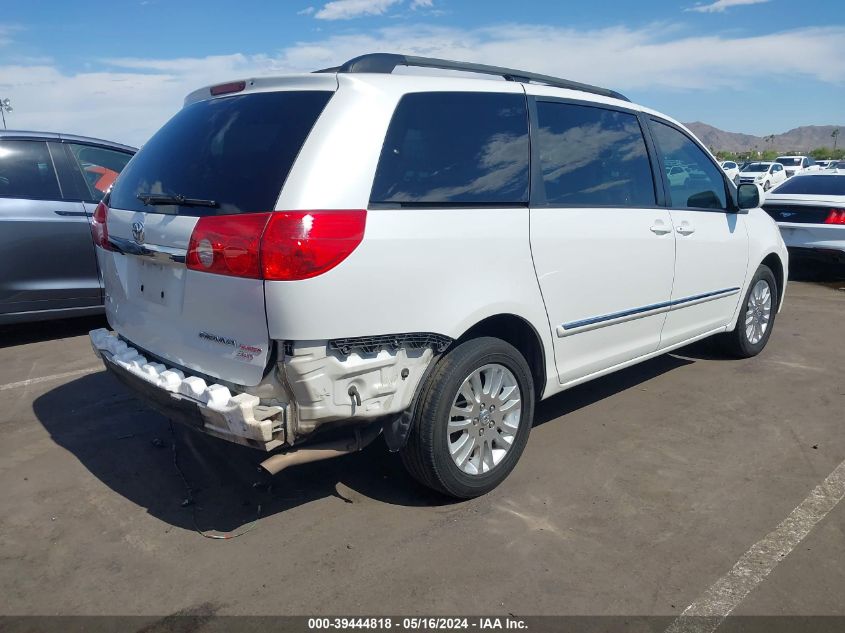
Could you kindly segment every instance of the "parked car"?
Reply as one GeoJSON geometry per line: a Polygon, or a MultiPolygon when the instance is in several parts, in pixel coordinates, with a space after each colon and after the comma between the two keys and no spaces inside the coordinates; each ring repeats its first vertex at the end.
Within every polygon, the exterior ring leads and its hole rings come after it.
{"type": "Polygon", "coordinates": [[[90,220],[96,206],[136,150],[127,146],[92,138],[52,133],[12,131],[0,131],[0,324],[87,315],[103,312],[102,284],[92,239],[90,220]]]}
{"type": "Polygon", "coordinates": [[[845,173],[845,160],[833,160],[829,162],[829,163],[825,171],[837,171],[841,173],[845,173]]]}
{"type": "Polygon", "coordinates": [[[827,169],[830,164],[830,163],[834,162],[833,160],[825,159],[821,160],[814,161],[816,162],[816,164],[817,168],[821,170],[827,169]]]}
{"type": "Polygon", "coordinates": [[[740,169],[737,163],[733,161],[725,161],[720,164],[722,168],[725,172],[730,180],[735,184],[739,184],[739,175],[740,169]]]}
{"type": "Polygon", "coordinates": [[[746,358],[761,352],[771,333],[787,279],[788,255],[776,225],[760,208],[758,186],[732,187],[710,152],[680,123],[632,103],[617,92],[524,71],[377,53],[313,74],[236,81],[194,91],[183,107],[136,155],[94,215],[97,248],[106,284],[106,313],[113,331],[93,330],[91,343],[109,371],[165,414],[218,437],[276,453],[261,463],[268,472],[357,450],[381,433],[416,479],[454,497],[472,497],[490,491],[510,473],[528,441],[536,400],[705,337],[719,335],[730,354],[746,358]],[[390,74],[398,65],[456,69],[499,79],[390,74]],[[663,170],[670,160],[694,166],[704,177],[672,183],[663,170]]]}
{"type": "Polygon", "coordinates": [[[776,158],[776,162],[780,163],[785,168],[786,176],[788,178],[805,170],[817,170],[814,159],[810,157],[801,155],[790,155],[788,156],[781,156],[776,158]]]}
{"type": "Polygon", "coordinates": [[[667,166],[665,170],[668,180],[672,186],[685,186],[690,177],[690,174],[685,167],[675,165],[671,167],[667,166]]]}
{"type": "Polygon", "coordinates": [[[812,258],[845,263],[845,171],[826,170],[821,172],[802,173],[780,185],[767,196],[763,208],[778,224],[787,247],[794,254],[812,258]]]}
{"type": "Polygon", "coordinates": [[[753,162],[745,166],[740,173],[740,183],[753,184],[757,184],[766,192],[774,186],[781,183],[787,178],[784,168],[780,163],[764,162],[753,162]]]}

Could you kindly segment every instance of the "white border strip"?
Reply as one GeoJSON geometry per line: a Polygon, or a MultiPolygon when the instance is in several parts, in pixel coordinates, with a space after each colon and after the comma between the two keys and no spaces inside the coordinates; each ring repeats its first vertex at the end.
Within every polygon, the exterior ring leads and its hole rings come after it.
{"type": "Polygon", "coordinates": [[[715,630],[724,620],[776,567],[845,496],[845,461],[843,461],[769,534],[750,548],[737,562],[730,571],[718,580],[700,597],[687,607],[668,629],[666,633],[694,632],[699,633],[709,633],[715,630]]]}
{"type": "Polygon", "coordinates": [[[35,384],[68,378],[97,372],[102,370],[101,366],[83,369],[42,377],[25,380],[17,382],[0,385],[0,391],[4,391],[29,386],[35,384]]]}

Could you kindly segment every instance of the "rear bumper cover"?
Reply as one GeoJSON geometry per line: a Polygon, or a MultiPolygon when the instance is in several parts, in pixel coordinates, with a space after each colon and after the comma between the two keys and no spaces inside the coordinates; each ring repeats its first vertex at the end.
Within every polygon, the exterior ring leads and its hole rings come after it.
{"type": "Polygon", "coordinates": [[[795,254],[815,255],[845,261],[845,226],[778,222],[779,227],[786,246],[795,254]]]}
{"type": "Polygon", "coordinates": [[[167,368],[162,363],[150,362],[135,349],[105,329],[90,331],[92,347],[107,369],[142,399],[168,418],[229,441],[265,450],[272,450],[284,444],[284,433],[286,408],[281,406],[262,406],[257,396],[245,393],[232,394],[228,387],[218,384],[208,385],[201,377],[185,375],[181,370],[167,368]]]}

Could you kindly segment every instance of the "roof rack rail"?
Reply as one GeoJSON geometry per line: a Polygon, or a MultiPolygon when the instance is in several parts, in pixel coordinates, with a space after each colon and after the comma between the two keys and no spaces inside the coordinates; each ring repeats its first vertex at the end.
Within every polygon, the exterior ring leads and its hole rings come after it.
{"type": "Polygon", "coordinates": [[[339,66],[315,71],[319,73],[373,73],[390,74],[399,66],[421,67],[460,71],[500,76],[509,81],[528,83],[535,82],[557,87],[585,92],[626,101],[631,101],[620,93],[609,89],[546,75],[501,67],[433,58],[386,53],[371,53],[354,58],[339,66]]]}

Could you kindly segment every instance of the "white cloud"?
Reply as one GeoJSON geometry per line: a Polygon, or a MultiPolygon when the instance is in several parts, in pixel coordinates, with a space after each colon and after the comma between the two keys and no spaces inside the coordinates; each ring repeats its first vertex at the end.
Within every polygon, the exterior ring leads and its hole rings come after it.
{"type": "Polygon", "coordinates": [[[393,51],[514,67],[610,87],[621,91],[666,89],[690,92],[721,90],[765,90],[765,84],[783,79],[823,82],[839,86],[845,85],[845,65],[821,63],[817,60],[836,58],[845,39],[845,26],[800,29],[751,37],[685,36],[665,24],[639,29],[616,27],[588,31],[535,25],[505,25],[492,28],[465,29],[415,25],[396,26],[359,34],[335,35],[311,42],[294,44],[271,55],[228,54],[197,58],[155,59],[125,58],[98,60],[95,72],[66,73],[50,63],[0,63],[0,94],[11,98],[15,107],[9,122],[10,127],[58,131],[96,136],[139,145],[181,107],[184,96],[195,88],[240,77],[275,75],[333,66],[368,51],[393,51]],[[780,56],[777,64],[767,66],[765,80],[760,79],[758,66],[740,61],[771,58],[772,51],[801,50],[801,55],[780,56]]]}
{"type": "Polygon", "coordinates": [[[297,15],[310,15],[314,13],[316,9],[312,6],[309,6],[297,12],[297,15]]]}
{"type": "Polygon", "coordinates": [[[706,13],[723,12],[727,9],[734,6],[759,4],[768,2],[771,0],[717,0],[710,4],[699,4],[690,8],[686,9],[686,11],[692,11],[706,13]]]}
{"type": "Polygon", "coordinates": [[[13,40],[13,34],[23,29],[19,25],[4,24],[0,24],[0,46],[5,46],[11,44],[13,40]]]}
{"type": "Polygon", "coordinates": [[[410,7],[413,10],[424,8],[431,8],[433,5],[433,0],[412,0],[410,7]]]}
{"type": "Polygon", "coordinates": [[[334,0],[325,4],[320,10],[315,13],[316,19],[331,20],[342,20],[349,19],[366,15],[380,15],[384,13],[392,6],[403,0],[334,0]]]}

